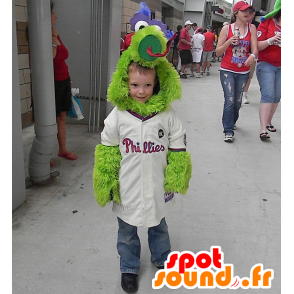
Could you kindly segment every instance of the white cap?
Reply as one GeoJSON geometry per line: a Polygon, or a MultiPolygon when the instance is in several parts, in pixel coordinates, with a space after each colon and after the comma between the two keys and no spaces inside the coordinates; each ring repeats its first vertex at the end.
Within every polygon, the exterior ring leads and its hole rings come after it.
{"type": "Polygon", "coordinates": [[[185,27],[187,25],[192,25],[193,23],[189,20],[188,19],[185,23],[185,27]]]}

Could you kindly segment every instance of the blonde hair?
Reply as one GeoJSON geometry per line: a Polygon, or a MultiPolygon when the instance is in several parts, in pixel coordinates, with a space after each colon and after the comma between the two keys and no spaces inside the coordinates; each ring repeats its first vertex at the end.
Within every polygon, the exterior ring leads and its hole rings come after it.
{"type": "Polygon", "coordinates": [[[144,75],[149,73],[154,72],[156,78],[156,70],[151,68],[145,67],[136,62],[132,61],[129,66],[128,71],[128,73],[135,72],[137,72],[141,74],[145,74],[144,75]]]}

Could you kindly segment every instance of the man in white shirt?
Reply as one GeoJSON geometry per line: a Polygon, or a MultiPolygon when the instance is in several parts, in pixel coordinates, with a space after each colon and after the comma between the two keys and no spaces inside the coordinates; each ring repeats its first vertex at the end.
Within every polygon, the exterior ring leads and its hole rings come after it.
{"type": "Polygon", "coordinates": [[[193,72],[194,71],[196,66],[196,78],[201,78],[202,76],[200,73],[200,66],[203,49],[204,43],[205,38],[203,34],[203,29],[201,26],[198,30],[198,32],[192,36],[192,42],[193,44],[192,49],[192,53],[193,61],[191,67],[191,77],[193,77],[195,76],[193,72]]]}

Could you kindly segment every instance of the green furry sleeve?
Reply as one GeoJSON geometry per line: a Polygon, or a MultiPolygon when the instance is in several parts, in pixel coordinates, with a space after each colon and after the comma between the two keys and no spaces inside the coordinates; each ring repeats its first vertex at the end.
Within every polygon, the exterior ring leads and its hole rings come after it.
{"type": "Polygon", "coordinates": [[[93,173],[93,182],[94,194],[97,201],[100,206],[104,207],[106,203],[112,200],[120,204],[119,181],[119,176],[120,162],[122,158],[120,151],[118,146],[111,147],[100,144],[96,146],[95,153],[95,161],[93,173]]]}
{"type": "Polygon", "coordinates": [[[165,171],[165,182],[164,184],[165,188],[165,192],[178,192],[182,194],[186,194],[187,190],[189,187],[189,181],[191,177],[192,171],[192,167],[190,154],[187,152],[173,152],[169,150],[167,159],[168,163],[167,167],[165,171]]]}

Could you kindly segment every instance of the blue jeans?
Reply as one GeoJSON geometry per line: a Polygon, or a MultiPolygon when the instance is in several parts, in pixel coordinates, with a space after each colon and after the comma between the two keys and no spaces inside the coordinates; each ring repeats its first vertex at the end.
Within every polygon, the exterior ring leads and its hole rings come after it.
{"type": "Polygon", "coordinates": [[[281,94],[281,67],[278,67],[270,64],[266,62],[259,62],[257,65],[256,72],[257,78],[260,86],[261,96],[261,103],[278,103],[280,102],[281,94]]]}
{"type": "MultiPolygon", "coordinates": [[[[120,258],[120,269],[122,273],[130,273],[137,274],[140,268],[140,259],[141,247],[140,240],[137,233],[137,227],[130,225],[126,223],[121,219],[117,217],[119,226],[118,233],[117,247],[120,258]]],[[[148,239],[149,247],[151,254],[151,262],[158,266],[163,265],[171,251],[170,241],[168,232],[168,228],[164,217],[158,226],[148,228],[148,239]]]]}
{"type": "Polygon", "coordinates": [[[225,134],[229,134],[234,135],[233,129],[235,124],[239,117],[239,110],[241,106],[242,100],[242,94],[249,77],[249,73],[244,74],[240,74],[222,70],[220,70],[220,78],[224,93],[224,104],[222,121],[225,134]]]}

